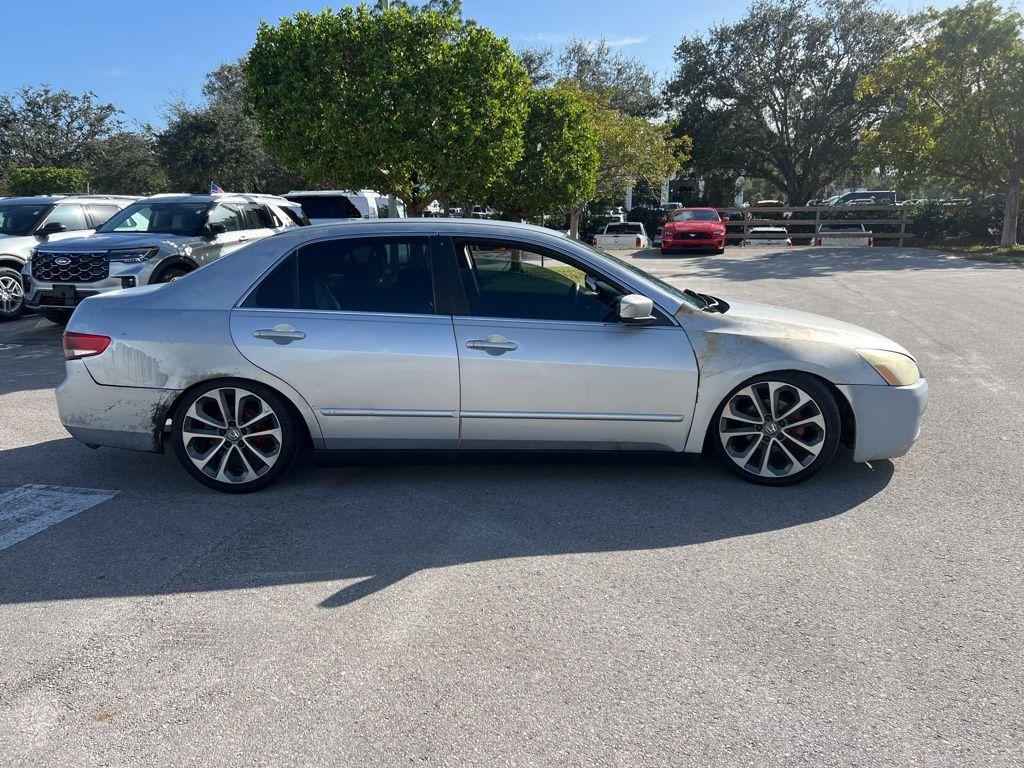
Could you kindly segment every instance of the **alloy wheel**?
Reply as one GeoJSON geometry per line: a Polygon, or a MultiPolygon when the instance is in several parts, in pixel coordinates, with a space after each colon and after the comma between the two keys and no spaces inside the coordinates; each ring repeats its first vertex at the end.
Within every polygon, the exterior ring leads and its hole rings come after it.
{"type": "Polygon", "coordinates": [[[266,400],[246,389],[228,386],[210,390],[197,397],[186,410],[181,427],[181,440],[187,456],[202,474],[216,482],[242,486],[266,475],[281,457],[284,439],[281,421],[278,415],[266,400]]]}
{"type": "Polygon", "coordinates": [[[0,313],[12,315],[18,312],[21,308],[24,299],[22,286],[20,280],[3,273],[0,277],[0,313]]]}
{"type": "Polygon", "coordinates": [[[762,478],[786,478],[807,469],[818,458],[826,444],[826,420],[821,407],[810,394],[792,383],[777,381],[761,381],[746,386],[734,393],[722,409],[718,427],[719,439],[727,457],[744,472],[762,478]]]}

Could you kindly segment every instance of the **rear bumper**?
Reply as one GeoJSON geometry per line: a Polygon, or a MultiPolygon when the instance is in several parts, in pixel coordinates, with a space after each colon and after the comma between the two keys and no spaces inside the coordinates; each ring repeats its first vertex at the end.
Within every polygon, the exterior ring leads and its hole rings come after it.
{"type": "Polygon", "coordinates": [[[928,402],[928,382],[923,378],[913,385],[902,387],[879,385],[838,385],[838,389],[845,395],[852,407],[855,419],[855,432],[854,460],[859,462],[899,457],[905,454],[916,440],[920,432],[920,423],[928,402]]]}
{"type": "Polygon", "coordinates": [[[162,433],[168,409],[180,391],[174,390],[98,385],[88,371],[84,360],[66,362],[66,379],[56,390],[58,413],[62,424],[73,437],[91,446],[107,446],[162,453],[162,433]]]}

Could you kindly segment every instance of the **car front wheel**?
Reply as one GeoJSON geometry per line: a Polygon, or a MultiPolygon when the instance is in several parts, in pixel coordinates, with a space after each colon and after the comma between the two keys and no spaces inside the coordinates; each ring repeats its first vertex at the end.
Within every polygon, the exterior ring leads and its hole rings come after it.
{"type": "Polygon", "coordinates": [[[776,373],[757,377],[744,383],[732,392],[719,407],[712,423],[713,442],[717,453],[728,469],[742,478],[754,483],[779,486],[796,484],[808,479],[829,464],[836,452],[840,437],[841,419],[835,398],[827,386],[815,378],[800,374],[776,373]]]}
{"type": "Polygon", "coordinates": [[[20,273],[9,267],[0,267],[0,322],[15,320],[25,312],[23,290],[20,273]]]}
{"type": "Polygon", "coordinates": [[[180,403],[173,418],[171,439],[178,459],[189,473],[200,482],[219,491],[235,493],[258,490],[271,484],[286,472],[295,455],[297,443],[297,428],[291,412],[283,398],[264,386],[251,382],[229,380],[202,386],[188,394],[180,403]]]}

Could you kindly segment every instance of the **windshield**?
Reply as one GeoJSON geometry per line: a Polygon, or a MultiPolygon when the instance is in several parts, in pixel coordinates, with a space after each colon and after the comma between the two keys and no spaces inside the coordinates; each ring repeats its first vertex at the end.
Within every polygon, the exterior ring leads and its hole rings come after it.
{"type": "Polygon", "coordinates": [[[678,209],[670,214],[669,220],[677,222],[690,221],[720,221],[717,211],[704,210],[678,209]]]}
{"type": "Polygon", "coordinates": [[[637,267],[633,264],[617,257],[607,252],[581,242],[579,244],[598,254],[601,258],[613,261],[619,266],[631,272],[656,285],[676,298],[682,303],[695,308],[700,308],[700,304],[693,298],[682,290],[637,267]]]}
{"type": "Polygon", "coordinates": [[[34,204],[0,205],[0,234],[10,236],[23,236],[31,234],[50,207],[49,203],[44,204],[34,203],[34,204]]]}
{"type": "Polygon", "coordinates": [[[141,201],[126,208],[114,216],[96,231],[103,233],[155,233],[184,236],[195,236],[205,221],[210,202],[171,202],[141,201]]]}

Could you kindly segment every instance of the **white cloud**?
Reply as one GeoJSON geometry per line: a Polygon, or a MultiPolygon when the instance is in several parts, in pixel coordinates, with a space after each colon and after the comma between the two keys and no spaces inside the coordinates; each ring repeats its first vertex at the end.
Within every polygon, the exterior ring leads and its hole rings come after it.
{"type": "Polygon", "coordinates": [[[560,44],[568,41],[571,36],[563,33],[547,32],[539,32],[524,36],[526,40],[550,44],[560,44]]]}
{"type": "Polygon", "coordinates": [[[609,46],[618,47],[622,47],[645,43],[649,38],[649,36],[614,35],[605,37],[605,41],[609,46]]]}

